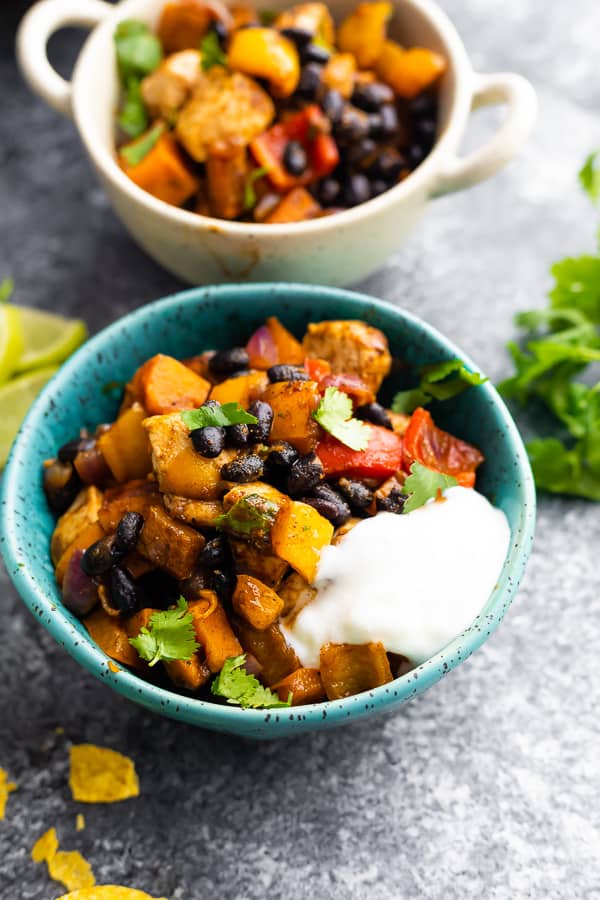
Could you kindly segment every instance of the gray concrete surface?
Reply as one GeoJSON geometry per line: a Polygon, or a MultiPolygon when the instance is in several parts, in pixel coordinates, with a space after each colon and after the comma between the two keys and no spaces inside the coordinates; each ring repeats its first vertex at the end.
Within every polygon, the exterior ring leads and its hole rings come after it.
{"type": "MultiPolygon", "coordinates": [[[[53,900],[60,892],[28,857],[33,842],[49,825],[57,826],[65,848],[80,848],[91,862],[99,882],[123,883],[177,900],[205,898],[324,900],[600,899],[600,774],[599,751],[600,648],[599,506],[547,497],[541,499],[536,545],[523,588],[500,630],[477,654],[437,686],[389,717],[287,743],[247,744],[155,718],[104,688],[75,664],[26,613],[4,573],[0,569],[0,764],[19,785],[0,827],[0,899],[53,900]],[[85,809],[87,829],[78,834],[66,780],[68,742],[93,741],[124,751],[134,758],[141,778],[142,797],[117,805],[85,809]]],[[[496,379],[510,370],[503,344],[514,335],[512,316],[516,310],[542,304],[553,259],[593,247],[597,219],[578,191],[574,175],[586,153],[600,144],[599,7],[597,0],[444,0],[479,70],[516,69],[531,77],[539,91],[542,113],[533,139],[519,160],[488,184],[435,203],[411,241],[360,287],[422,315],[462,345],[496,379]]],[[[0,274],[16,278],[18,302],[84,315],[94,331],[132,308],[180,286],[136,248],[110,210],[87,165],[72,125],[37,102],[19,81],[11,54],[14,27],[26,4],[6,1],[0,7],[0,274]]],[[[67,33],[52,41],[53,56],[67,71],[79,38],[67,33]]],[[[494,116],[474,122],[471,145],[481,141],[494,116]]]]}

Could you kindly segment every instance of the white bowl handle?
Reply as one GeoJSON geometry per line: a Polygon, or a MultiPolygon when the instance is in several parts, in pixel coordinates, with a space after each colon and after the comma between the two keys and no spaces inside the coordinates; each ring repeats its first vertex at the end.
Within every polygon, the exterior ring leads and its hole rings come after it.
{"type": "Polygon", "coordinates": [[[537,111],[537,99],[533,86],[524,78],[514,73],[499,73],[486,75],[476,74],[472,98],[472,109],[487,105],[506,104],[508,108],[506,118],[497,132],[481,147],[463,158],[456,157],[443,168],[434,186],[433,195],[437,196],[471,186],[493,175],[513,158],[525,142],[533,127],[537,111]]]}
{"type": "Polygon", "coordinates": [[[32,7],[21,21],[17,35],[17,55],[20,67],[31,88],[51,106],[63,114],[71,116],[71,84],[60,76],[51,65],[48,59],[46,50],[48,41],[53,33],[68,25],[94,27],[109,13],[114,10],[114,6],[102,0],[42,0],[32,7]]]}

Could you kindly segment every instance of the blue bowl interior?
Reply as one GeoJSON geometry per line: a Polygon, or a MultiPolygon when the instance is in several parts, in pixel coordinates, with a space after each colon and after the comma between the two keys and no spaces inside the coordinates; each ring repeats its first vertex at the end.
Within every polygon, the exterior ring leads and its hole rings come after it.
{"type": "MultiPolygon", "coordinates": [[[[474,625],[426,663],[389,685],[340,701],[280,711],[241,710],[184,697],[147,683],[127,670],[111,671],[103,653],[92,643],[83,625],[62,606],[49,555],[49,542],[54,523],[41,487],[42,462],[83,426],[93,429],[98,423],[114,419],[120,400],[120,389],[143,361],[158,351],[183,358],[208,349],[243,344],[268,315],[275,314],[299,337],[309,322],[327,318],[359,318],[381,328],[388,337],[393,354],[416,366],[460,356],[472,370],[478,367],[436,331],[409,314],[366,296],[336,289],[309,286],[258,284],[189,290],[140,309],[96,335],[67,362],[38,398],[22,427],[11,454],[3,480],[0,545],[10,574],[27,605],[63,646],[91,672],[128,697],[157,712],[201,726],[251,737],[273,737],[332,725],[391,707],[421,692],[474,651],[495,628],[507,608],[522,576],[533,535],[536,496],[525,450],[512,419],[493,387],[487,383],[431,409],[437,424],[480,447],[487,458],[478,476],[478,489],[504,511],[509,521],[513,539],[500,581],[474,625]]],[[[384,387],[385,396],[406,385],[391,377],[384,387]]]]}

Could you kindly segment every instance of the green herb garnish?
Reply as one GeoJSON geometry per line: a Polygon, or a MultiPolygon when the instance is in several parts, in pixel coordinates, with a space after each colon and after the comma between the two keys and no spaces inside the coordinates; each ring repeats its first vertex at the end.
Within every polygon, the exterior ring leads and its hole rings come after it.
{"type": "Polygon", "coordinates": [[[270,27],[278,16],[278,11],[271,9],[263,9],[258,12],[259,20],[263,27],[270,27]]]}
{"type": "Polygon", "coordinates": [[[256,181],[267,174],[271,170],[267,167],[261,167],[253,170],[247,177],[244,189],[244,210],[248,210],[253,208],[257,201],[255,186],[256,181]]]}
{"type": "Polygon", "coordinates": [[[367,449],[369,441],[369,427],[362,421],[352,417],[353,408],[350,396],[334,387],[327,387],[325,393],[313,415],[314,419],[328,432],[342,443],[354,450],[359,451],[367,449]]]}
{"type": "Polygon", "coordinates": [[[211,30],[206,33],[201,42],[200,48],[201,52],[201,67],[204,72],[209,70],[214,66],[227,66],[227,58],[220,44],[218,36],[215,31],[211,30]]]}
{"type": "Polygon", "coordinates": [[[13,294],[15,285],[14,284],[14,280],[11,278],[4,278],[0,284],[0,303],[7,302],[13,294]]]}
{"type": "Polygon", "coordinates": [[[211,691],[213,695],[225,698],[229,704],[238,705],[244,708],[273,708],[290,707],[293,694],[288,695],[287,701],[280,700],[277,694],[265,687],[253,676],[244,669],[246,654],[226,659],[220,674],[214,680],[211,686],[211,691]]]}
{"type": "Polygon", "coordinates": [[[125,89],[123,101],[118,118],[118,123],[120,127],[125,133],[134,138],[142,134],[147,129],[149,120],[145,105],[142,99],[141,92],[141,79],[131,76],[128,80],[125,89]]]}
{"type": "Polygon", "coordinates": [[[150,666],[154,666],[159,661],[190,660],[200,644],[196,642],[192,616],[189,612],[187,603],[181,595],[177,603],[177,608],[153,613],[149,620],[148,627],[143,627],[137,637],[129,639],[130,644],[136,649],[140,657],[148,662],[150,666]]]}
{"type": "Polygon", "coordinates": [[[125,146],[120,149],[120,154],[130,166],[134,166],[140,163],[154,147],[165,130],[166,125],[159,123],[144,135],[134,142],[125,146]]]}
{"type": "Polygon", "coordinates": [[[227,512],[217,517],[215,521],[215,527],[239,535],[256,539],[267,535],[275,521],[279,508],[276,504],[259,494],[249,494],[235,503],[227,512]]]}
{"type": "Polygon", "coordinates": [[[153,72],[159,65],[163,57],[162,45],[158,37],[154,34],[146,23],[133,19],[121,21],[114,32],[118,70],[122,82],[125,86],[131,77],[141,78],[153,72]]]}
{"type": "Polygon", "coordinates": [[[480,385],[489,380],[478,373],[468,371],[461,359],[452,359],[439,363],[420,367],[419,371],[421,378],[419,386],[413,389],[399,392],[393,398],[391,407],[394,412],[410,414],[419,406],[425,406],[434,400],[440,401],[449,399],[461,393],[470,387],[480,385]]]}
{"type": "Polygon", "coordinates": [[[406,478],[402,490],[408,497],[403,508],[403,513],[408,513],[424,505],[430,500],[440,497],[443,491],[458,484],[457,479],[453,476],[444,474],[430,469],[415,461],[410,468],[411,474],[406,478]]]}
{"type": "Polygon", "coordinates": [[[186,426],[191,430],[208,426],[224,427],[237,424],[257,424],[258,420],[255,416],[244,410],[238,402],[230,402],[217,406],[203,406],[194,410],[188,410],[181,413],[181,417],[186,426]]]}
{"type": "MultiPolygon", "coordinates": [[[[555,493],[563,493],[600,501],[600,382],[590,378],[593,364],[600,362],[600,254],[563,259],[551,268],[555,284],[549,293],[550,305],[544,309],[520,313],[515,320],[516,325],[528,333],[524,346],[511,342],[508,346],[516,372],[498,386],[503,395],[522,404],[535,400],[541,402],[553,415],[562,432],[530,441],[527,446],[537,487],[555,493]]],[[[600,196],[600,170],[597,165],[599,153],[590,154],[578,177],[593,202],[600,196]]]]}

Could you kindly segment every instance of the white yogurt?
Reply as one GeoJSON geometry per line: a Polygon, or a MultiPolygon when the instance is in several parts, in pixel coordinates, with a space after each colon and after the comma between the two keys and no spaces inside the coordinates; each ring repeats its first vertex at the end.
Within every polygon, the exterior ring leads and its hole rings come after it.
{"type": "Polygon", "coordinates": [[[362,644],[371,641],[382,641],[387,651],[404,655],[417,664],[429,658],[470,625],[485,605],[497,581],[509,547],[510,529],[505,515],[474,489],[454,487],[445,492],[445,502],[432,501],[405,516],[383,512],[356,525],[339,544],[324,547],[315,584],[318,594],[283,632],[304,666],[318,667],[321,646],[328,642],[362,644]]]}

